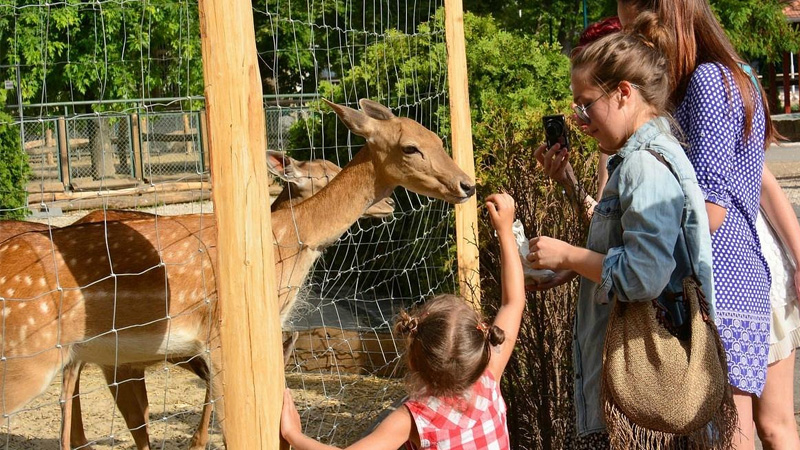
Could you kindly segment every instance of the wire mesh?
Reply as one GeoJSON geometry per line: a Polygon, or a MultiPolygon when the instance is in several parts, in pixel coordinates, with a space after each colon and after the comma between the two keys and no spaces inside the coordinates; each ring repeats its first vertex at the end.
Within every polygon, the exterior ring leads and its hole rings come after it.
{"type": "MultiPolygon", "coordinates": [[[[0,305],[3,339],[0,356],[1,449],[41,448],[62,443],[61,425],[67,426],[76,448],[133,448],[143,431],[155,449],[186,448],[201,419],[201,408],[215,406],[222,396],[218,389],[205,390],[219,378],[213,365],[215,313],[213,206],[209,201],[208,147],[204,127],[197,1],[116,0],[51,2],[0,0],[0,41],[13,43],[0,56],[0,77],[15,78],[22,109],[7,100],[8,127],[27,157],[22,165],[28,169],[26,207],[0,204],[0,213],[28,208],[35,213],[22,225],[43,231],[13,235],[11,222],[0,222],[0,305]],[[132,422],[119,406],[140,415],[144,406],[139,396],[146,377],[149,424],[132,422]],[[68,423],[62,420],[61,408],[80,400],[80,408],[68,423]],[[81,363],[86,362],[78,392],[68,390],[81,363]],[[63,218],[52,214],[60,208],[68,212],[63,218]],[[26,380],[13,378],[24,371],[26,380]]],[[[404,396],[400,360],[403,349],[390,328],[395,314],[435,293],[456,291],[452,210],[448,204],[398,188],[391,194],[395,207],[393,215],[359,220],[331,245],[309,271],[298,307],[284,328],[299,335],[286,364],[287,384],[294,389],[306,432],[328,444],[346,445],[358,439],[404,396]]],[[[303,161],[324,159],[345,167],[363,142],[318,102],[321,96],[357,109],[358,98],[371,98],[441,135],[447,129],[444,111],[447,104],[443,25],[434,17],[442,1],[311,0],[293,3],[272,0],[253,2],[260,65],[265,92],[279,100],[265,103],[267,146],[303,161]]],[[[214,420],[207,447],[222,446],[222,429],[214,420]]],[[[316,213],[320,224],[336,211],[333,204],[316,213]]],[[[353,195],[345,189],[335,201],[350,202],[353,195]]]]}

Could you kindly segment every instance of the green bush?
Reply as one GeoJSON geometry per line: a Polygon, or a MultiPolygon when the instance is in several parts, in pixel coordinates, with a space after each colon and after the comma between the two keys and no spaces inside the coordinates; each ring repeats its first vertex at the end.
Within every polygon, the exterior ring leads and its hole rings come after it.
{"type": "MultiPolygon", "coordinates": [[[[14,125],[12,117],[0,109],[0,221],[6,219],[19,219],[28,215],[26,186],[30,170],[26,154],[22,149],[20,142],[19,127],[14,125]]],[[[0,108],[5,104],[5,91],[0,91],[0,108]]]]}

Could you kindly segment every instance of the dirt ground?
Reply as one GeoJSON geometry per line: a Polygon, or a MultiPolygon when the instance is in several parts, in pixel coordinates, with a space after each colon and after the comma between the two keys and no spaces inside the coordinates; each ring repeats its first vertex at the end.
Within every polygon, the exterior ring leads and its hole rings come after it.
{"type": "MultiPolygon", "coordinates": [[[[287,385],[292,389],[296,404],[303,415],[304,428],[307,434],[319,437],[334,445],[345,445],[358,439],[375,421],[378,415],[403,395],[403,389],[399,381],[373,377],[301,374],[287,374],[287,385]]],[[[150,437],[152,449],[169,450],[186,449],[199,422],[205,394],[204,383],[189,372],[174,366],[161,364],[146,370],[150,416],[150,437]]],[[[109,449],[132,450],[136,448],[133,440],[115,405],[101,373],[97,367],[87,365],[81,376],[81,400],[86,436],[94,450],[109,449]]],[[[11,450],[37,450],[58,449],[61,418],[59,403],[61,380],[57,377],[46,392],[28,405],[25,410],[13,416],[8,427],[0,428],[0,448],[11,450]]],[[[213,426],[210,435],[210,449],[221,449],[223,440],[219,426],[213,426]]]]}

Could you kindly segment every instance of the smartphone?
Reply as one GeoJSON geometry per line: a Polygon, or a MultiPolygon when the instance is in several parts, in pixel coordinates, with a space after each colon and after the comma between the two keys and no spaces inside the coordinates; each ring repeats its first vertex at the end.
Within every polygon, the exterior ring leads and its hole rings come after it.
{"type": "Polygon", "coordinates": [[[566,123],[563,115],[549,115],[543,117],[542,120],[548,149],[555,145],[556,143],[560,144],[561,148],[559,151],[564,150],[569,148],[569,142],[566,123]]]}

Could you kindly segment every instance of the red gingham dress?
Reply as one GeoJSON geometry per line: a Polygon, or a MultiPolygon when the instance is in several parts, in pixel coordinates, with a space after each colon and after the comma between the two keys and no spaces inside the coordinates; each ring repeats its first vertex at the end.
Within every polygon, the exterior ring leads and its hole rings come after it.
{"type": "MultiPolygon", "coordinates": [[[[422,449],[453,450],[509,450],[509,440],[507,427],[506,406],[501,394],[499,385],[488,369],[473,386],[465,397],[458,400],[447,401],[436,397],[429,397],[418,400],[412,400],[405,403],[413,418],[419,435],[422,449]]],[[[407,442],[407,449],[414,450],[414,446],[407,442]]]]}

